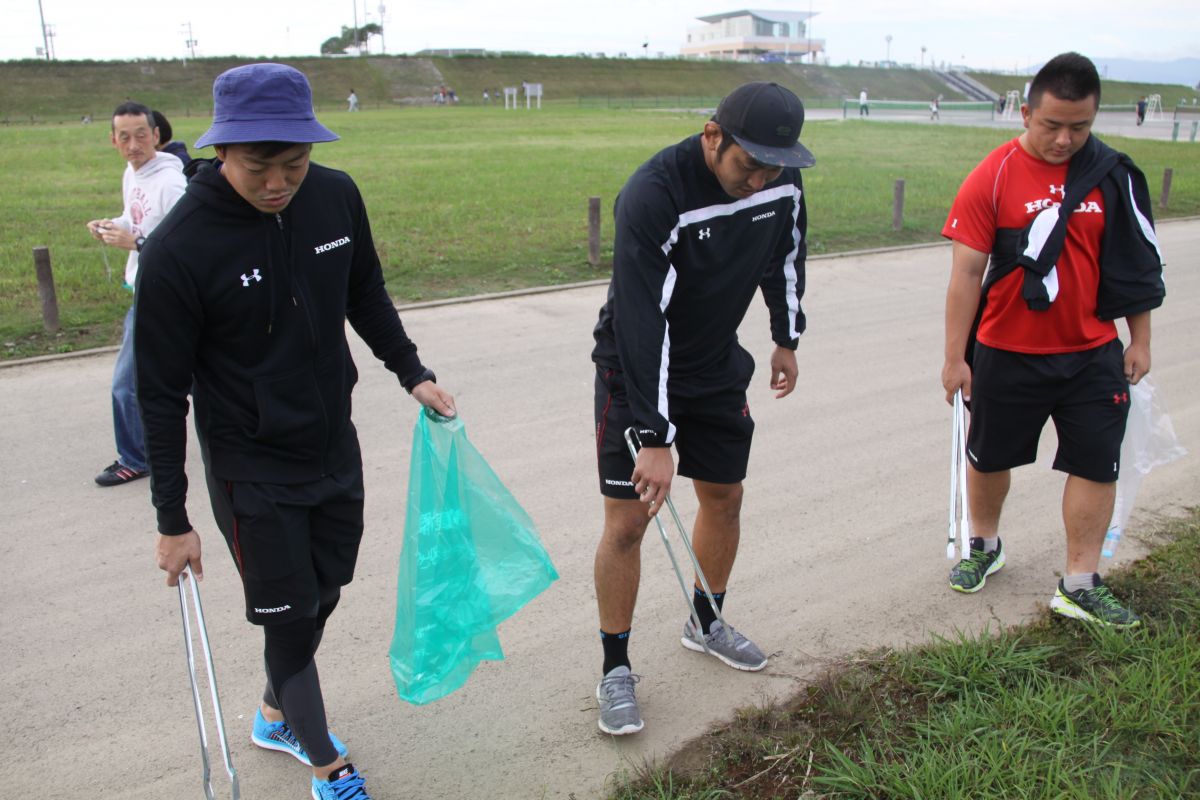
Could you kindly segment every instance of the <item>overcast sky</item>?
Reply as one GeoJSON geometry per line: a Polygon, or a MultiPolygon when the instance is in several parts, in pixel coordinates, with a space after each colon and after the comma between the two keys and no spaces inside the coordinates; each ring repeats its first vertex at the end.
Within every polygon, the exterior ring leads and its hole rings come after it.
{"type": "MultiPolygon", "coordinates": [[[[695,16],[745,8],[816,12],[810,35],[824,40],[831,65],[890,59],[902,63],[951,62],[982,69],[1012,70],[1040,63],[1059,52],[1074,49],[1093,57],[1163,60],[1200,56],[1200,13],[1195,0],[1058,0],[1043,3],[988,0],[920,0],[910,3],[887,0],[760,0],[745,6],[706,0],[605,0],[596,4],[562,0],[356,0],[297,0],[160,0],[136,3],[99,0],[40,0],[46,22],[53,30],[52,48],[58,59],[176,58],[186,54],[189,22],[198,55],[288,56],[318,53],[321,42],[357,21],[379,22],[381,1],[385,6],[383,43],[388,53],[410,53],[426,48],[478,48],[560,54],[583,52],[640,55],[644,41],[650,54],[677,55],[695,16]]],[[[35,49],[42,45],[38,0],[0,0],[0,60],[37,57],[35,49]]],[[[375,40],[370,51],[379,53],[381,43],[375,40]]]]}

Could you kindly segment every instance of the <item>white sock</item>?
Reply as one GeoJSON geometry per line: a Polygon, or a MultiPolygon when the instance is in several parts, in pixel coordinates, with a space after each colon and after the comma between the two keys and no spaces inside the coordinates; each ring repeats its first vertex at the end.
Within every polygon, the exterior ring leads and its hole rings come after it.
{"type": "Polygon", "coordinates": [[[999,539],[998,535],[993,537],[983,537],[984,551],[988,553],[996,551],[999,547],[999,539]]]}
{"type": "Polygon", "coordinates": [[[1095,587],[1095,573],[1088,573],[1063,576],[1063,589],[1068,592],[1073,592],[1081,590],[1091,589],[1095,587]]]}

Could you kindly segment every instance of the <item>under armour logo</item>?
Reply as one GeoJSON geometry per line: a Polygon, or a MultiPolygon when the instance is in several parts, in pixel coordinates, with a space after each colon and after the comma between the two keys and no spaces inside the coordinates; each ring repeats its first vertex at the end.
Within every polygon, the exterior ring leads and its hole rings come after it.
{"type": "Polygon", "coordinates": [[[699,230],[698,235],[698,239],[702,240],[710,238],[711,234],[711,228],[705,228],[699,230]]]}
{"type": "Polygon", "coordinates": [[[260,283],[262,279],[258,268],[254,268],[249,276],[245,274],[240,275],[244,287],[248,287],[250,285],[250,281],[253,280],[260,283]]]}
{"type": "Polygon", "coordinates": [[[1125,403],[1129,402],[1129,396],[1127,392],[1120,393],[1113,393],[1113,400],[1114,404],[1118,404],[1125,403]]]}

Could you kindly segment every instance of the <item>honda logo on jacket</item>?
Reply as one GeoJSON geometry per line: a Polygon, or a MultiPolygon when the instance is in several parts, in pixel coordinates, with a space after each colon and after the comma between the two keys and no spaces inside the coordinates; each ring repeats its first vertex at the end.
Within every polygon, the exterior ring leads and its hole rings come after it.
{"type": "Polygon", "coordinates": [[[316,256],[321,254],[350,243],[350,237],[343,237],[336,240],[315,247],[314,249],[316,256]]]}

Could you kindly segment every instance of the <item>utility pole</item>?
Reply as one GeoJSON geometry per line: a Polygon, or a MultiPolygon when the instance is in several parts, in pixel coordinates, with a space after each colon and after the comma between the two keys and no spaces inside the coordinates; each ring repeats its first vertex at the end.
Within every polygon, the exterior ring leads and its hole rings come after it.
{"type": "Polygon", "coordinates": [[[43,7],[41,0],[38,0],[39,12],[43,37],[43,50],[48,61],[52,60],[46,23],[45,23],[43,7]]]}
{"type": "Polygon", "coordinates": [[[357,0],[352,0],[354,25],[353,30],[353,44],[356,51],[356,55],[360,54],[359,48],[358,27],[358,15],[357,0]]]}
{"type": "Polygon", "coordinates": [[[381,3],[378,7],[381,47],[381,53],[386,54],[386,43],[384,35],[385,25],[385,14],[386,10],[385,5],[381,3]]]}
{"type": "Polygon", "coordinates": [[[195,46],[198,42],[194,38],[192,28],[192,24],[190,21],[185,24],[187,31],[187,38],[184,46],[188,48],[191,59],[195,60],[195,46]]]}

